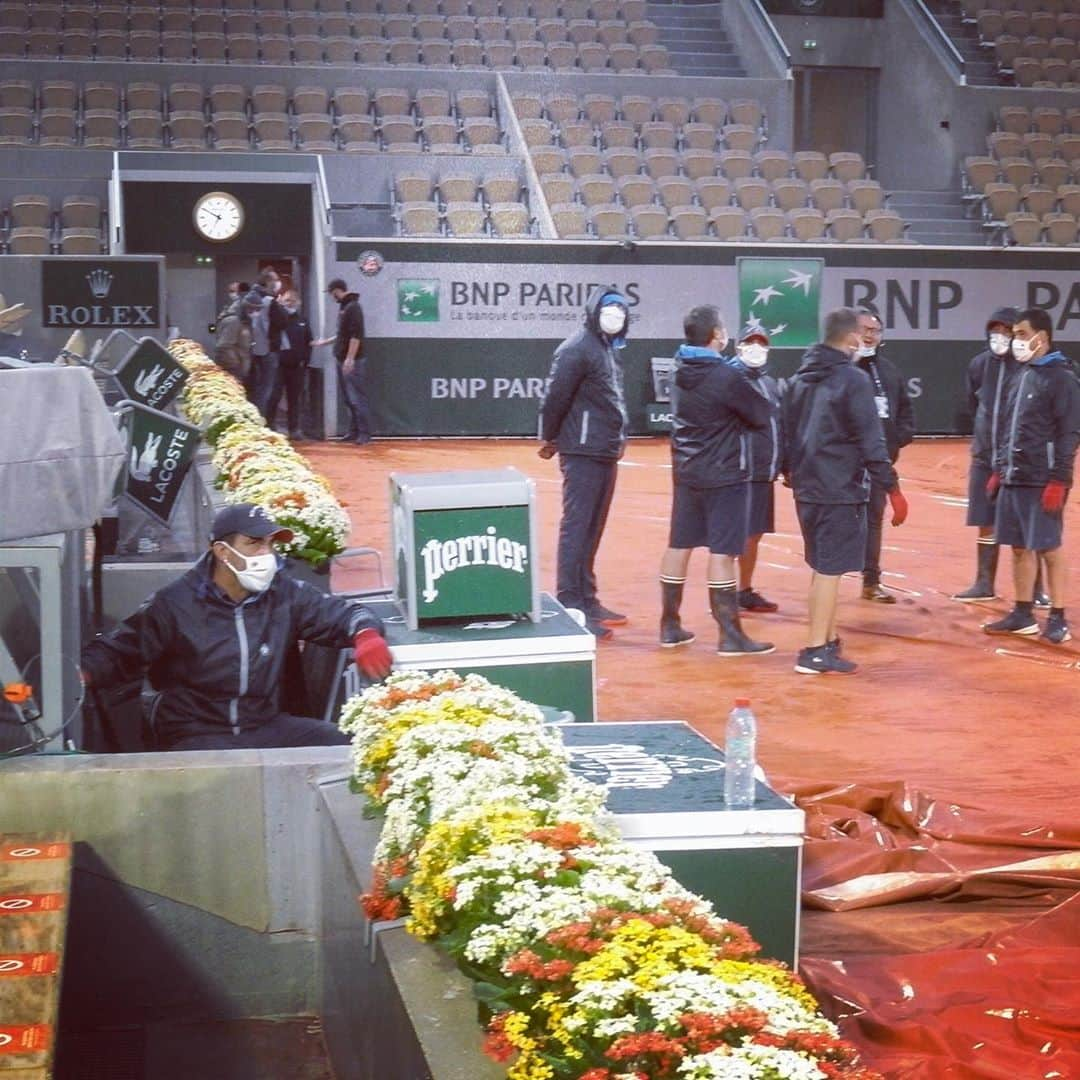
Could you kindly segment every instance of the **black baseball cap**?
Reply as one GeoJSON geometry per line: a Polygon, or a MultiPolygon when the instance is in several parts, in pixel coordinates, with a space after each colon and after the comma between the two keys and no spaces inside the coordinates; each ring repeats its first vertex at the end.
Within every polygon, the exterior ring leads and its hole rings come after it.
{"type": "Polygon", "coordinates": [[[753,340],[757,340],[768,347],[770,340],[768,333],[761,327],[748,325],[742,332],[738,340],[740,345],[753,340]]]}
{"type": "Polygon", "coordinates": [[[348,291],[347,283],[342,278],[335,278],[328,283],[327,288],[327,292],[330,293],[336,290],[348,291]]]}
{"type": "Polygon", "coordinates": [[[239,503],[224,507],[214,518],[210,541],[215,542],[235,534],[239,534],[256,538],[277,537],[286,543],[292,540],[294,534],[290,529],[275,522],[262,507],[248,503],[239,503]]]}

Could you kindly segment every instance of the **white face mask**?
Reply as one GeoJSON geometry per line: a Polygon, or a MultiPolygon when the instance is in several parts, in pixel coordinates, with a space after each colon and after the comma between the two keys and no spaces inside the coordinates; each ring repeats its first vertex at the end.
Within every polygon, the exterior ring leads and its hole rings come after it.
{"type": "Polygon", "coordinates": [[[1011,345],[1014,358],[1019,362],[1026,362],[1030,360],[1033,352],[1036,347],[1033,338],[1026,341],[1014,338],[1011,345]]]}
{"type": "Polygon", "coordinates": [[[858,358],[867,358],[875,355],[877,350],[875,346],[861,345],[856,349],[855,354],[858,358]]]}
{"type": "Polygon", "coordinates": [[[220,541],[227,549],[244,562],[244,569],[232,568],[239,584],[249,592],[261,593],[269,587],[277,571],[277,556],[271,552],[255,556],[244,556],[225,541],[220,541]]]}
{"type": "Polygon", "coordinates": [[[1001,356],[1007,354],[1010,350],[1010,345],[1011,339],[1009,335],[998,333],[991,333],[989,336],[989,349],[996,355],[1001,356]]]}
{"type": "Polygon", "coordinates": [[[747,344],[738,346],[738,355],[741,362],[749,368],[759,368],[765,365],[768,355],[768,348],[760,344],[747,344]]]}
{"type": "Polygon", "coordinates": [[[627,320],[627,313],[621,306],[612,304],[601,307],[598,320],[601,331],[608,336],[618,336],[624,332],[627,320]]]}

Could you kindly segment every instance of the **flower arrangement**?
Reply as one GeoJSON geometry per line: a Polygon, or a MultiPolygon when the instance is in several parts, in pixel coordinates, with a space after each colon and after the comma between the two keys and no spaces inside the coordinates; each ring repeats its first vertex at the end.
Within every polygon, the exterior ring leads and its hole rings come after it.
{"type": "Polygon", "coordinates": [[[343,710],[340,726],[353,733],[354,786],[385,819],[377,850],[372,889],[361,899],[371,919],[406,917],[409,931],[442,947],[473,980],[487,1025],[485,1052],[506,1063],[510,1080],[880,1080],[840,1038],[797,976],[781,964],[753,959],[759,948],[745,929],[718,917],[708,902],[684,890],[653,855],[624,843],[603,809],[603,790],[573,776],[557,729],[545,725],[538,709],[477,675],[401,672],[352,699],[343,710]]]}
{"type": "Polygon", "coordinates": [[[218,474],[217,482],[231,502],[250,502],[264,507],[277,521],[294,531],[294,541],[282,547],[282,552],[319,566],[344,549],[352,525],[326,479],[313,471],[305,458],[296,452],[285,437],[269,429],[259,411],[247,400],[240,382],[208,358],[196,342],[181,338],[170,343],[170,349],[189,374],[179,404],[188,418],[201,428],[208,443],[214,448],[212,462],[218,474]]]}

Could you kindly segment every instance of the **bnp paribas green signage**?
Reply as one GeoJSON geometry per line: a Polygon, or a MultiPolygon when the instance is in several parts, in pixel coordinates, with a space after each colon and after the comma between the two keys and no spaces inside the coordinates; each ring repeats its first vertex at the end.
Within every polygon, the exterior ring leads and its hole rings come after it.
{"type": "Polygon", "coordinates": [[[520,614],[530,612],[533,602],[529,507],[518,506],[431,510],[415,512],[413,537],[417,614],[420,621],[480,614],[520,614]]]}
{"type": "Polygon", "coordinates": [[[399,322],[416,323],[434,323],[439,321],[439,279],[398,279],[397,284],[397,309],[399,322]]]}
{"type": "Polygon", "coordinates": [[[737,259],[740,306],[740,331],[749,327],[764,330],[769,336],[773,348],[806,348],[819,340],[819,316],[823,260],[744,257],[737,259]]]}

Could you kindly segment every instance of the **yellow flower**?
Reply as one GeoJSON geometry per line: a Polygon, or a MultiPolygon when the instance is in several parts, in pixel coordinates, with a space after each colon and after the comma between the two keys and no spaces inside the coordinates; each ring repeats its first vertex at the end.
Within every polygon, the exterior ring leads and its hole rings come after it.
{"type": "Polygon", "coordinates": [[[788,970],[768,964],[750,961],[723,960],[715,963],[710,971],[718,977],[730,982],[751,982],[768,985],[778,992],[791,999],[806,1009],[816,1013],[819,1005],[808,990],[788,970]]]}

